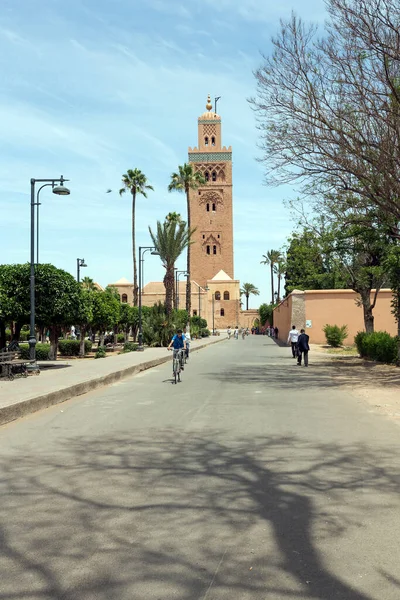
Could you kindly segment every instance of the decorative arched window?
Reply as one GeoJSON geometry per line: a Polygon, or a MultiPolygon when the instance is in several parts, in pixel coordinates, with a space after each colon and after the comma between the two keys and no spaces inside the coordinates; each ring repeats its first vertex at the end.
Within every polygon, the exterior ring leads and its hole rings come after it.
{"type": "Polygon", "coordinates": [[[216,205],[214,202],[212,205],[212,211],[215,212],[216,210],[216,205]]]}
{"type": "Polygon", "coordinates": [[[213,182],[217,181],[217,175],[216,171],[213,171],[212,174],[212,180],[213,182]]]}
{"type": "Polygon", "coordinates": [[[213,245],[213,254],[216,255],[217,253],[217,246],[215,245],[213,245]]]}
{"type": "Polygon", "coordinates": [[[208,202],[206,205],[206,211],[209,212],[210,210],[210,205],[208,202]]]}
{"type": "Polygon", "coordinates": [[[224,294],[224,300],[229,300],[230,298],[230,296],[229,291],[225,291],[224,294]]]}
{"type": "Polygon", "coordinates": [[[213,135],[211,139],[212,146],[215,146],[215,138],[213,135]]]}
{"type": "Polygon", "coordinates": [[[220,315],[222,318],[225,314],[224,308],[221,308],[220,311],[220,315]]]}
{"type": "Polygon", "coordinates": [[[209,181],[210,177],[209,173],[207,170],[204,175],[204,177],[207,183],[209,181]]]}
{"type": "Polygon", "coordinates": [[[215,294],[215,300],[219,301],[220,299],[221,301],[221,293],[218,291],[216,291],[215,294]]]}
{"type": "Polygon", "coordinates": [[[210,255],[210,245],[207,245],[206,250],[207,254],[210,255]]]}
{"type": "Polygon", "coordinates": [[[122,294],[122,300],[121,298],[122,303],[127,303],[128,301],[128,299],[127,294],[122,294]]]}
{"type": "Polygon", "coordinates": [[[208,146],[209,140],[210,139],[206,136],[204,141],[206,146],[208,146]]]}

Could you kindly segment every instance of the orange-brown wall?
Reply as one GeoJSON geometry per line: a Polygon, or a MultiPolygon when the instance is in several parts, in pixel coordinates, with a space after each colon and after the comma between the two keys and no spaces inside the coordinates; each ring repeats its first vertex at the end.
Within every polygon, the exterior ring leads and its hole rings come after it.
{"type": "MultiPolygon", "coordinates": [[[[357,303],[359,295],[352,290],[313,290],[304,292],[295,291],[286,298],[274,311],[274,325],[280,329],[280,339],[286,339],[292,323],[299,329],[304,327],[312,343],[322,344],[326,343],[323,327],[327,324],[340,326],[347,325],[348,331],[348,337],[345,343],[352,344],[358,331],[364,331],[363,308],[357,303]],[[307,327],[308,323],[312,327],[307,327]]],[[[374,326],[376,331],[386,331],[392,335],[397,335],[397,324],[391,312],[392,291],[386,289],[379,292],[377,302],[373,312],[375,319],[374,326]]]]}

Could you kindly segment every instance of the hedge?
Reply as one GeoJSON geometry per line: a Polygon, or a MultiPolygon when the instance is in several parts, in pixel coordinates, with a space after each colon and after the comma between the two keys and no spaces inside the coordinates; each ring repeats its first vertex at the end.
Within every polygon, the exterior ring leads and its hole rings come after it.
{"type": "MultiPolygon", "coordinates": [[[[59,354],[62,356],[79,356],[80,342],[81,341],[69,339],[62,339],[64,340],[59,340],[58,347],[59,354]]],[[[85,354],[89,353],[92,349],[92,342],[88,340],[85,340],[85,354]]]]}
{"type": "Polygon", "coordinates": [[[368,333],[364,332],[358,332],[354,339],[358,351],[361,357],[368,358],[378,361],[391,364],[397,362],[398,352],[398,336],[392,336],[386,332],[379,331],[379,332],[368,333]]]}
{"type": "MultiPolygon", "coordinates": [[[[40,343],[36,343],[36,359],[40,361],[49,360],[50,344],[40,343]]],[[[29,344],[20,344],[20,348],[21,358],[25,360],[29,360],[29,344]]]]}
{"type": "Polygon", "coordinates": [[[122,353],[123,352],[124,353],[135,351],[137,350],[138,344],[133,342],[125,342],[122,353]]]}

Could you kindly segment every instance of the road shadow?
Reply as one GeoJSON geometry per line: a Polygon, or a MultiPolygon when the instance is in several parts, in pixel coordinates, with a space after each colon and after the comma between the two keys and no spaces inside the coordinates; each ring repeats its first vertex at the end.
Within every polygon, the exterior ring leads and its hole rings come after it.
{"type": "Polygon", "coordinates": [[[172,431],[149,430],[140,434],[112,434],[60,440],[46,451],[25,447],[0,460],[2,483],[2,500],[0,508],[0,600],[165,600],[261,598],[271,600],[375,600],[371,586],[380,590],[380,598],[390,599],[400,596],[400,586],[396,574],[378,564],[369,570],[368,585],[352,576],[350,585],[330,567],[317,544],[336,544],[363,531],[360,514],[369,514],[368,495],[377,493],[370,505],[379,516],[396,514],[400,489],[399,448],[380,448],[373,451],[366,445],[314,444],[294,436],[272,436],[260,439],[224,440],[228,434],[215,430],[203,435],[176,430],[172,431]]]}

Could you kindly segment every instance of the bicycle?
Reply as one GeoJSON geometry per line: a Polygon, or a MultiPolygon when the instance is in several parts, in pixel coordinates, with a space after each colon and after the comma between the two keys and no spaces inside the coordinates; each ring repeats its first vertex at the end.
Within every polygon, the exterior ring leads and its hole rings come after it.
{"type": "Polygon", "coordinates": [[[184,361],[183,353],[183,349],[173,349],[173,371],[174,383],[181,382],[181,373],[183,366],[183,359],[184,361]]]}

